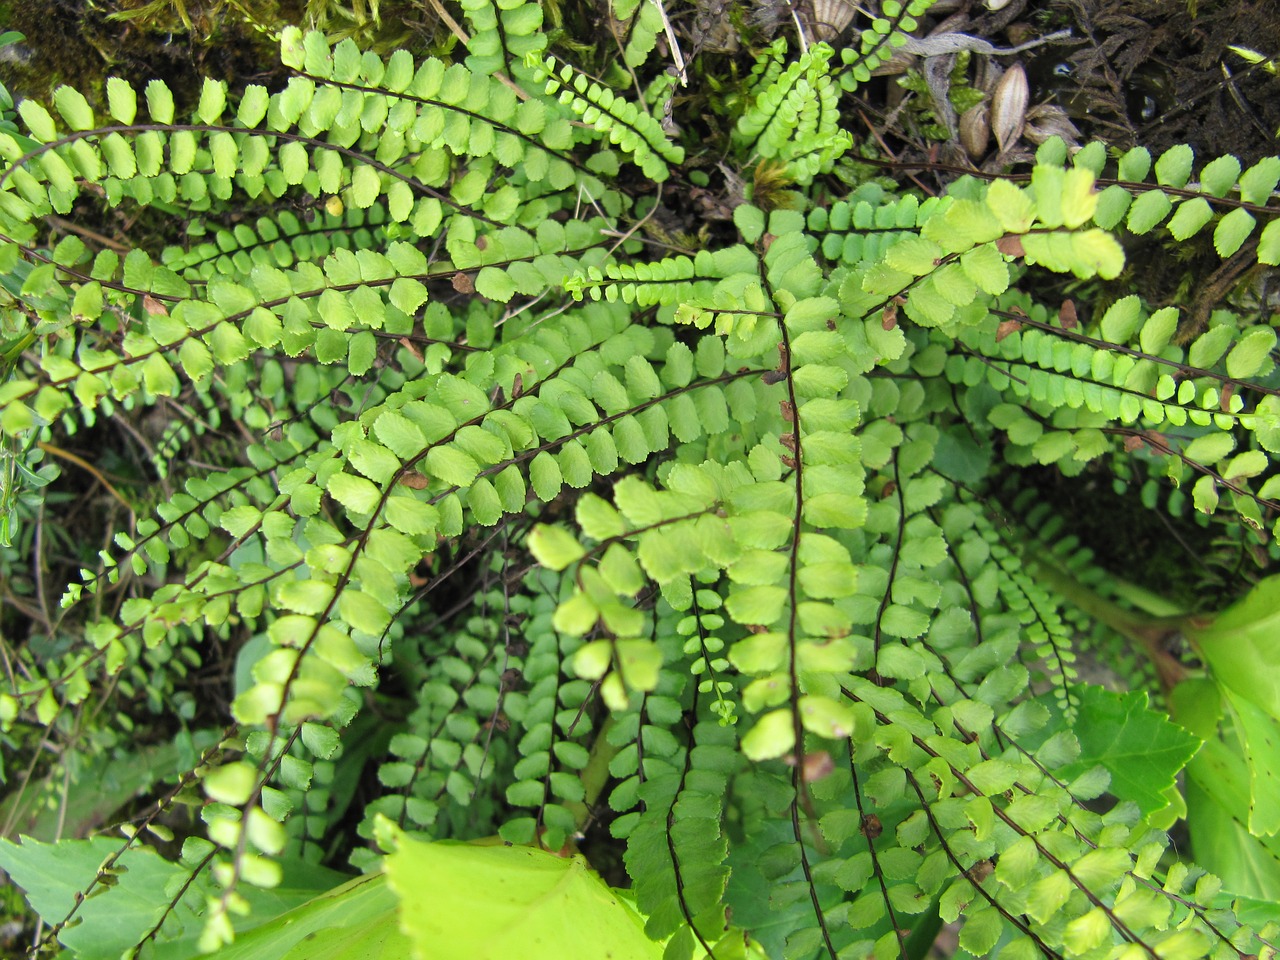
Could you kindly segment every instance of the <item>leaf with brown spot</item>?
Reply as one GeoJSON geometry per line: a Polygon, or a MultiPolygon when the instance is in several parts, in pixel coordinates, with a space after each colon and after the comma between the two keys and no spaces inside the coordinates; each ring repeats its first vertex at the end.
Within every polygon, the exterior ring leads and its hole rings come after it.
{"type": "Polygon", "coordinates": [[[1017,235],[1007,235],[997,239],[995,243],[997,250],[1004,255],[1016,257],[1020,258],[1026,256],[1021,237],[1017,235]]]}
{"type": "Polygon", "coordinates": [[[967,878],[976,884],[980,884],[994,872],[994,866],[990,859],[984,859],[974,864],[966,873],[967,878]]]}

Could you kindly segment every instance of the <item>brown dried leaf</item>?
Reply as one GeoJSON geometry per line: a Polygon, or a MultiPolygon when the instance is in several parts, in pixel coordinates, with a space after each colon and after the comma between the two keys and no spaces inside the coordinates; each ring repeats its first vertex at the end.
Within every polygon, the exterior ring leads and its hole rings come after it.
{"type": "Polygon", "coordinates": [[[990,112],[990,126],[1001,152],[1008,150],[1016,142],[1024,127],[1029,100],[1029,87],[1025,71],[1020,63],[1009,68],[1001,78],[993,94],[990,112]]]}
{"type": "Polygon", "coordinates": [[[454,290],[459,293],[466,294],[475,293],[475,288],[473,280],[467,273],[459,271],[452,276],[451,283],[454,290]]]}
{"type": "Polygon", "coordinates": [[[422,362],[424,358],[422,353],[414,343],[406,337],[400,337],[398,341],[417,361],[422,362]]]}
{"type": "Polygon", "coordinates": [[[988,104],[984,101],[964,112],[960,117],[958,123],[960,141],[970,159],[976,162],[986,155],[990,138],[990,113],[988,104]]]}
{"type": "Polygon", "coordinates": [[[399,479],[400,484],[410,489],[418,490],[426,488],[430,482],[428,477],[416,471],[406,471],[399,479]]]}
{"type": "Polygon", "coordinates": [[[1051,104],[1039,104],[1027,111],[1023,135],[1027,141],[1037,146],[1054,136],[1061,137],[1070,147],[1079,144],[1080,132],[1075,126],[1066,111],[1062,107],[1051,104]]]}
{"type": "Polygon", "coordinates": [[[1074,303],[1071,299],[1067,299],[1061,305],[1059,311],[1059,320],[1063,328],[1070,330],[1075,328],[1078,324],[1078,320],[1077,311],[1074,303]]]}
{"type": "Polygon", "coordinates": [[[999,342],[1021,329],[1022,325],[1020,321],[1013,319],[1009,319],[1001,322],[998,326],[995,341],[999,342]]]}
{"type": "Polygon", "coordinates": [[[1235,391],[1235,384],[1228,383],[1223,385],[1220,395],[1220,409],[1225,413],[1230,412],[1230,401],[1235,391]]]}
{"type": "MultiPolygon", "coordinates": [[[[816,751],[805,754],[799,763],[803,780],[810,783],[824,778],[834,772],[835,764],[828,751],[816,751]]],[[[783,759],[786,764],[793,767],[797,765],[795,754],[789,754],[783,759]]]]}
{"type": "Polygon", "coordinates": [[[897,318],[898,308],[896,302],[891,302],[885,306],[882,316],[882,328],[887,331],[894,329],[897,325],[897,318]]]}

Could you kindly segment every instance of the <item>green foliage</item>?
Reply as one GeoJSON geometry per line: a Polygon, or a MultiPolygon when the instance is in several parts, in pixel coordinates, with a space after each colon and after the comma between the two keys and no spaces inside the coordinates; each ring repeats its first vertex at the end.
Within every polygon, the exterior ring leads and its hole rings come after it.
{"type": "MultiPolygon", "coordinates": [[[[755,64],[722,150],[739,169],[772,160],[798,188],[798,207],[736,206],[731,242],[652,259],[640,230],[690,154],[648,105],[549,56],[540,5],[467,0],[470,41],[453,61],[378,55],[291,28],[281,38],[288,85],[238,97],[211,79],[186,118],[163,83],[108,82],[105,109],[70,89],[18,107],[26,133],[0,132],[0,312],[7,344],[0,410],[12,504],[38,503],[52,440],[141,410],[183,410],[163,449],[176,450],[227,424],[246,442],[226,464],[166,464],[164,500],[115,535],[62,601],[80,627],[68,650],[23,659],[0,698],[4,736],[76,740],[77,718],[140,686],[155,690],[155,714],[215,648],[236,659],[212,744],[137,821],[156,835],[183,828],[181,859],[103,840],[3,845],[0,860],[73,955],[220,950],[228,957],[303,956],[307,937],[339,922],[348,932],[320,955],[508,956],[526,937],[621,956],[920,957],[940,922],[962,921],[960,947],[975,955],[1126,958],[1261,955],[1276,934],[1275,671],[1275,579],[1225,613],[1142,615],[1073,534],[1073,517],[1036,491],[1037,470],[1071,483],[1098,476],[1191,487],[1192,523],[1229,528],[1265,566],[1276,558],[1280,418],[1273,328],[1222,304],[1199,330],[1132,293],[1069,322],[1052,297],[1060,283],[1088,293],[1124,276],[1126,245],[1163,222],[1176,243],[1216,221],[1215,252],[1232,257],[1259,225],[1257,260],[1272,264],[1274,159],[1244,171],[1228,156],[1194,169],[1186,148],[1116,157],[1051,141],[1023,180],[963,178],[929,199],[867,183],[829,203],[822,178],[852,145],[839,105],[930,5],[886,2],[852,52],[818,43],[792,60],[778,43],[755,64]],[[50,245],[43,223],[117,209],[183,220],[165,242],[118,251],[75,232],[50,245]],[[1121,694],[1082,682],[1081,659],[1114,654],[1123,638],[1151,663],[1117,662],[1161,689],[1121,694]],[[596,866],[630,878],[635,913],[571,855],[611,841],[626,851],[596,866]],[[1217,877],[1169,847],[1184,768],[1194,853],[1217,877]],[[424,845],[411,832],[442,840],[497,836],[528,848],[424,845]],[[315,865],[343,860],[374,875],[338,885],[315,865]],[[1194,645],[1201,671],[1165,649],[1175,632],[1194,645]]],[[[614,11],[636,20],[622,63],[643,67],[657,31],[644,4],[614,11]]]]}

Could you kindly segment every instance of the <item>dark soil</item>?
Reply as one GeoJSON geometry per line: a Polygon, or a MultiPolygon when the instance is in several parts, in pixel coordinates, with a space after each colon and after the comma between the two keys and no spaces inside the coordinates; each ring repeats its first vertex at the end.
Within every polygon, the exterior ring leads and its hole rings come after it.
{"type": "Polygon", "coordinates": [[[1280,77],[1231,50],[1231,46],[1244,47],[1270,57],[1280,53],[1280,5],[1268,0],[1238,0],[1199,2],[1195,0],[1056,0],[1051,9],[1053,16],[1066,20],[1079,38],[1060,61],[1063,89],[1053,91],[1079,120],[1082,131],[1126,147],[1140,142],[1156,155],[1170,146],[1187,142],[1201,158],[1231,152],[1247,165],[1277,150],[1276,134],[1280,127],[1280,77]]]}

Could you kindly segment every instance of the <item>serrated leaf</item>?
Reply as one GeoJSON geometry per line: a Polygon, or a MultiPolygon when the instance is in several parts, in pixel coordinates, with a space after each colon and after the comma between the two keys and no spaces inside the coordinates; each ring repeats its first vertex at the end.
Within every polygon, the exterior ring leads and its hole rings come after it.
{"type": "Polygon", "coordinates": [[[481,269],[476,276],[474,283],[476,291],[483,297],[503,303],[509,302],[517,290],[516,285],[507,272],[497,267],[489,266],[481,269]]]}
{"type": "Polygon", "coordinates": [[[586,552],[574,536],[562,527],[539,524],[530,531],[527,542],[530,550],[539,563],[552,570],[562,570],[583,557],[586,552]]]}
{"type": "Polygon", "coordinates": [[[1255,217],[1245,208],[1237,208],[1227,213],[1218,224],[1214,232],[1214,245],[1219,255],[1225,258],[1234,254],[1241,246],[1251,233],[1256,223],[1255,217]]]}
{"type": "Polygon", "coordinates": [[[1273,328],[1261,327],[1252,330],[1241,339],[1226,357],[1226,367],[1228,375],[1234,378],[1247,378],[1256,374],[1267,361],[1276,344],[1277,336],[1273,328]]]}
{"type": "Polygon", "coordinates": [[[106,82],[106,87],[108,99],[108,108],[111,116],[122,124],[128,125],[133,123],[136,116],[137,104],[137,95],[133,88],[125,81],[117,77],[109,77],[106,82]]]}
{"type": "Polygon", "coordinates": [[[1130,231],[1141,236],[1163,221],[1173,206],[1167,195],[1162,190],[1149,190],[1138,196],[1130,206],[1126,223],[1130,231]]]}
{"type": "Polygon", "coordinates": [[[1060,768],[1055,775],[1062,779],[1072,779],[1101,764],[1111,775],[1110,793],[1121,799],[1133,801],[1145,815],[1164,809],[1170,802],[1166,789],[1172,787],[1179,772],[1199,747],[1200,740],[1149,707],[1147,694],[1142,691],[1117,694],[1095,685],[1079,685],[1072,688],[1072,696],[1078,700],[1078,718],[1073,728],[1080,745],[1080,754],[1075,761],[1060,768]]]}
{"type": "Polygon", "coordinates": [[[1194,157],[1191,147],[1185,144],[1179,144],[1167,149],[1155,163],[1155,171],[1157,182],[1165,186],[1180,188],[1185,186],[1190,176],[1194,157]]]}
{"type": "Polygon", "coordinates": [[[480,472],[480,466],[469,454],[451,445],[433,446],[423,460],[426,471],[452,486],[465,487],[471,483],[480,472]]]}
{"type": "Polygon", "coordinates": [[[1247,170],[1239,179],[1241,198],[1244,202],[1261,205],[1267,204],[1280,179],[1280,157],[1270,156],[1262,159],[1247,170]]]}
{"type": "Polygon", "coordinates": [[[1220,197],[1225,196],[1235,185],[1241,170],[1241,165],[1239,159],[1229,154],[1217,158],[1205,165],[1201,172],[1200,180],[1202,189],[1211,196],[1220,197]]]}
{"type": "Polygon", "coordinates": [[[1179,240],[1184,240],[1194,235],[1212,218],[1213,211],[1208,201],[1201,197],[1194,197],[1179,204],[1173,216],[1169,221],[1168,228],[1172,236],[1179,240]]]}

